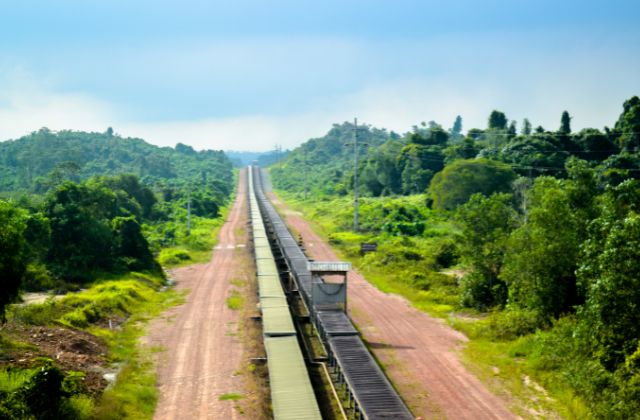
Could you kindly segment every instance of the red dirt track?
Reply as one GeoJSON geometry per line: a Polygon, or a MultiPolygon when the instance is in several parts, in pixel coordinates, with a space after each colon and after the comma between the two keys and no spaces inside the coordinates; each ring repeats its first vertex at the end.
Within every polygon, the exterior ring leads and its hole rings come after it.
{"type": "Polygon", "coordinates": [[[228,393],[246,393],[242,380],[242,375],[233,376],[242,363],[243,345],[235,334],[240,320],[240,313],[229,309],[225,302],[233,287],[230,283],[235,270],[242,269],[234,259],[236,248],[242,239],[234,237],[234,229],[243,228],[246,221],[246,170],[241,170],[236,199],[226,221],[219,233],[219,242],[214,251],[210,262],[176,269],[171,271],[178,290],[190,289],[185,304],[165,312],[166,319],[154,320],[145,339],[149,346],[161,346],[167,349],[159,356],[158,373],[160,396],[154,420],[219,419],[223,420],[244,418],[233,406],[238,404],[232,400],[219,401],[220,395],[228,393]]]}
{"type": "MultiPolygon", "coordinates": [[[[468,341],[465,336],[413,307],[403,298],[383,293],[368,283],[361,274],[351,271],[348,275],[348,295],[353,320],[359,327],[378,359],[385,365],[388,374],[415,415],[425,418],[444,418],[453,420],[512,419],[520,418],[507,409],[503,400],[493,394],[474,376],[463,367],[455,350],[468,341]]],[[[302,235],[308,252],[317,261],[339,261],[330,247],[316,234],[312,231],[308,223],[292,212],[270,192],[270,199],[287,214],[286,222],[302,235]]]]}

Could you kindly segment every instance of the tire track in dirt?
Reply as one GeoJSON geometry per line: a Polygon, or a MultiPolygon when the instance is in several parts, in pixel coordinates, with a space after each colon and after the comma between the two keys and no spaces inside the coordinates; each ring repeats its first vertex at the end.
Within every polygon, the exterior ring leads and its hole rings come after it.
{"type": "MultiPolygon", "coordinates": [[[[157,319],[151,323],[145,342],[150,346],[160,346],[166,349],[160,356],[158,362],[158,380],[160,395],[154,420],[214,419],[238,419],[243,418],[233,406],[238,404],[232,400],[219,401],[220,395],[228,393],[245,393],[242,375],[233,375],[242,364],[243,346],[235,334],[240,321],[240,311],[230,310],[226,304],[226,299],[234,288],[230,281],[234,276],[234,272],[243,268],[235,259],[237,245],[246,243],[246,233],[241,239],[235,236],[234,229],[243,228],[247,220],[246,211],[246,168],[240,174],[236,198],[225,223],[219,231],[219,241],[213,252],[211,262],[175,269],[170,272],[178,290],[190,290],[183,305],[168,310],[164,314],[165,319],[157,319]]],[[[246,252],[244,247],[240,252],[246,252]]]]}
{"type": "MultiPolygon", "coordinates": [[[[464,368],[456,352],[468,340],[465,336],[415,308],[404,298],[383,293],[366,281],[362,275],[352,271],[348,273],[348,295],[353,320],[359,327],[378,359],[385,365],[387,373],[399,389],[400,394],[408,404],[414,414],[427,418],[445,418],[454,420],[509,419],[520,418],[508,410],[503,399],[493,394],[472,374],[464,368]]],[[[309,224],[281,203],[273,193],[268,193],[273,203],[281,209],[286,216],[286,222],[302,235],[308,251],[316,261],[339,261],[330,247],[310,228],[309,224]]]]}

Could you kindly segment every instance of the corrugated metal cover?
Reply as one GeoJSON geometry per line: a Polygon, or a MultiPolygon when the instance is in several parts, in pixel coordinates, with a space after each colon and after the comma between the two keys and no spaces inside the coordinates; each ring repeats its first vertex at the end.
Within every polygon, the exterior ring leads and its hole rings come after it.
{"type": "Polygon", "coordinates": [[[258,260],[256,261],[257,267],[257,271],[258,275],[278,275],[278,271],[274,261],[272,260],[258,260]]]}
{"type": "Polygon", "coordinates": [[[262,308],[263,331],[266,336],[281,335],[296,335],[296,332],[288,306],[272,307],[262,308]]]}
{"type": "Polygon", "coordinates": [[[282,297],[265,297],[260,300],[261,306],[262,309],[269,308],[284,307],[288,308],[289,306],[286,298],[282,297]]]}
{"type": "Polygon", "coordinates": [[[283,297],[285,296],[279,277],[271,275],[264,276],[258,276],[259,289],[259,293],[261,297],[283,297]]]}
{"type": "Polygon", "coordinates": [[[346,272],[351,270],[351,262],[307,262],[307,269],[310,271],[316,271],[329,272],[333,271],[340,272],[346,272]]]}
{"type": "Polygon", "coordinates": [[[262,248],[255,248],[255,250],[256,260],[263,259],[273,259],[273,255],[270,248],[264,247],[260,247],[262,248]]]}
{"type": "Polygon", "coordinates": [[[267,353],[274,420],[322,420],[318,406],[298,342],[296,337],[272,337],[264,339],[267,353]]]}
{"type": "Polygon", "coordinates": [[[266,247],[270,248],[270,246],[269,242],[267,238],[255,238],[254,243],[254,247],[257,248],[262,247],[266,247]]]}

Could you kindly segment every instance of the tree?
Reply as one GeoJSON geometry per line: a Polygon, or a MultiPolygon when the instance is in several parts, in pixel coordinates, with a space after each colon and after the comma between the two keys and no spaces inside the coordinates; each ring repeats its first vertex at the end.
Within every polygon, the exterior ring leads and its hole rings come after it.
{"type": "Polygon", "coordinates": [[[545,129],[540,125],[539,126],[535,128],[536,135],[537,134],[543,134],[545,133],[545,129]]]}
{"type": "Polygon", "coordinates": [[[370,161],[362,172],[359,178],[361,183],[369,190],[374,197],[380,196],[384,188],[384,185],[380,183],[375,170],[374,165],[370,161]]]}
{"type": "Polygon", "coordinates": [[[149,243],[142,234],[140,224],[136,221],[134,217],[117,217],[112,222],[113,235],[112,248],[112,252],[115,259],[121,264],[129,270],[138,271],[148,270],[153,271],[160,272],[161,268],[155,259],[149,247],[149,243]]]}
{"type": "Polygon", "coordinates": [[[476,140],[482,136],[485,132],[484,130],[476,128],[473,128],[468,131],[467,136],[476,140]]]}
{"type": "Polygon", "coordinates": [[[517,133],[516,122],[514,119],[510,124],[507,132],[507,136],[509,140],[510,140],[516,137],[517,133]]]}
{"type": "Polygon", "coordinates": [[[638,96],[635,96],[624,102],[623,111],[615,125],[615,130],[622,133],[619,139],[619,146],[628,150],[636,149],[640,149],[640,99],[638,96]]]}
{"type": "Polygon", "coordinates": [[[482,310],[504,304],[507,298],[507,288],[504,282],[500,278],[508,237],[515,225],[515,213],[510,204],[511,198],[509,194],[496,193],[487,198],[480,194],[474,194],[466,204],[458,208],[454,218],[461,230],[461,239],[459,245],[459,250],[464,262],[470,267],[471,271],[462,278],[461,305],[482,310]]]}
{"type": "Polygon", "coordinates": [[[561,181],[551,177],[538,177],[532,189],[527,192],[528,211],[527,222],[514,231],[509,239],[501,278],[508,285],[510,300],[534,311],[546,319],[573,311],[573,307],[581,302],[578,291],[575,273],[579,259],[580,234],[577,214],[572,207],[570,198],[561,181]]]}
{"type": "Polygon", "coordinates": [[[561,125],[559,131],[562,133],[567,134],[571,134],[571,125],[570,127],[571,122],[571,118],[569,115],[568,111],[563,111],[561,119],[561,125]]]}
{"type": "Polygon", "coordinates": [[[445,152],[447,155],[447,165],[457,160],[464,159],[471,159],[476,157],[481,148],[477,147],[474,139],[470,137],[464,137],[461,142],[460,145],[447,148],[445,152]]]}
{"type": "Polygon", "coordinates": [[[532,131],[532,126],[528,118],[525,118],[523,121],[523,126],[521,132],[521,134],[527,136],[531,135],[532,131]]]}
{"type": "Polygon", "coordinates": [[[459,160],[448,166],[441,172],[436,174],[432,179],[429,191],[429,195],[433,202],[433,208],[443,210],[454,210],[459,206],[465,204],[473,194],[480,193],[486,196],[490,196],[495,192],[509,192],[510,184],[517,176],[510,166],[500,162],[486,159],[459,160]]]}
{"type": "Polygon", "coordinates": [[[23,257],[23,248],[24,242],[23,233],[26,228],[23,212],[10,202],[0,199],[0,224],[1,228],[0,233],[0,320],[2,323],[6,322],[6,318],[5,307],[14,301],[18,296],[21,285],[22,279],[26,270],[26,266],[23,257]]]}
{"type": "Polygon", "coordinates": [[[462,130],[462,120],[461,116],[457,116],[452,128],[451,131],[452,134],[461,134],[462,130]]]}
{"type": "Polygon", "coordinates": [[[508,121],[504,113],[496,110],[493,110],[490,115],[488,121],[488,128],[491,129],[503,130],[507,128],[508,121]]]}
{"type": "Polygon", "coordinates": [[[95,185],[91,188],[83,184],[77,184],[67,181],[48,197],[44,207],[44,214],[50,221],[52,246],[49,251],[47,258],[48,267],[56,277],[75,282],[83,282],[91,279],[92,273],[98,270],[105,270],[111,268],[111,238],[112,234],[108,220],[114,216],[116,211],[114,207],[116,196],[112,191],[105,187],[95,185]]]}
{"type": "Polygon", "coordinates": [[[412,158],[409,162],[402,173],[403,189],[403,194],[423,193],[428,187],[434,173],[428,169],[422,169],[421,161],[417,158],[412,158]]]}
{"type": "Polygon", "coordinates": [[[640,244],[640,183],[636,180],[627,180],[618,186],[611,188],[601,197],[602,207],[602,214],[589,225],[589,237],[583,246],[584,256],[577,274],[582,286],[586,289],[587,300],[583,308],[578,313],[586,333],[596,345],[599,361],[608,371],[614,371],[636,352],[640,345],[640,258],[638,258],[638,244],[640,244]]]}

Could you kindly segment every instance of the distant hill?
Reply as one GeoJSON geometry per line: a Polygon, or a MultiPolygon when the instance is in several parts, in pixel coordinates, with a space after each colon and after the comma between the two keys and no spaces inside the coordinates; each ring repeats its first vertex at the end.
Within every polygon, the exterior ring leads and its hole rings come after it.
{"type": "MultiPolygon", "coordinates": [[[[311,139],[289,153],[284,160],[281,168],[277,166],[272,166],[270,173],[275,188],[299,192],[303,190],[305,160],[306,160],[308,184],[309,190],[318,193],[331,195],[338,189],[346,194],[348,184],[352,182],[353,164],[353,147],[354,125],[348,121],[342,124],[334,124],[325,136],[311,139]]],[[[400,149],[404,144],[400,135],[386,130],[364,125],[358,127],[358,138],[360,161],[367,158],[369,149],[380,147],[391,138],[399,142],[400,149]]]]}
{"type": "Polygon", "coordinates": [[[283,160],[290,151],[288,150],[277,153],[275,151],[263,152],[248,152],[226,151],[225,153],[232,162],[234,166],[239,168],[247,166],[253,163],[253,161],[258,160],[261,167],[267,167],[278,162],[278,159],[283,160]]]}
{"type": "Polygon", "coordinates": [[[257,158],[265,152],[250,152],[242,151],[244,152],[236,151],[232,151],[230,150],[225,152],[225,153],[232,162],[235,167],[244,167],[250,165],[253,161],[259,159],[257,158]]]}
{"type": "Polygon", "coordinates": [[[66,130],[55,132],[43,127],[38,131],[14,140],[0,142],[0,191],[6,192],[25,191],[39,193],[48,186],[50,176],[64,177],[77,181],[97,175],[102,176],[112,176],[122,173],[131,173],[137,175],[143,184],[152,185],[158,182],[171,186],[178,186],[183,184],[187,178],[206,182],[215,179],[228,184],[232,182],[232,163],[224,152],[211,150],[197,151],[190,146],[178,143],[175,148],[152,145],[139,138],[123,138],[114,134],[111,128],[103,133],[66,130]]]}

